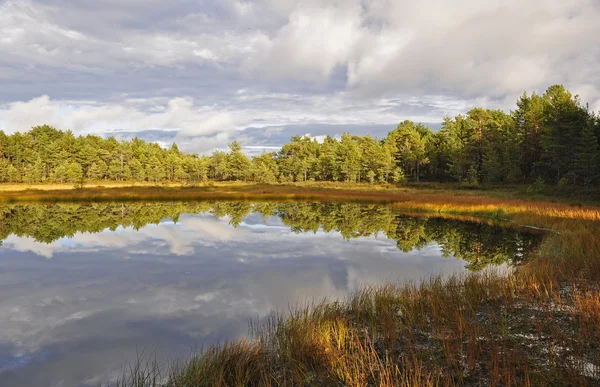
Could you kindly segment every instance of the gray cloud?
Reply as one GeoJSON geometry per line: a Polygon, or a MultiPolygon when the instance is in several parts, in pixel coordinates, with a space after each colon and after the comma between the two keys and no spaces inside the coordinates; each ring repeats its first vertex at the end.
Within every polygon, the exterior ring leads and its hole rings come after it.
{"type": "Polygon", "coordinates": [[[444,115],[452,115],[476,105],[507,109],[513,108],[515,99],[525,89],[540,91],[552,83],[562,83],[576,92],[595,110],[600,110],[600,4],[594,0],[491,1],[464,0],[450,4],[439,0],[429,0],[418,3],[392,0],[306,1],[279,0],[171,1],[110,0],[100,3],[65,0],[11,0],[0,3],[0,127],[7,131],[24,130],[35,124],[48,123],[79,132],[125,132],[151,130],[179,130],[178,141],[187,143],[190,149],[202,152],[221,147],[236,136],[249,143],[261,141],[237,130],[249,127],[312,125],[392,125],[404,119],[439,123],[444,115]]]}

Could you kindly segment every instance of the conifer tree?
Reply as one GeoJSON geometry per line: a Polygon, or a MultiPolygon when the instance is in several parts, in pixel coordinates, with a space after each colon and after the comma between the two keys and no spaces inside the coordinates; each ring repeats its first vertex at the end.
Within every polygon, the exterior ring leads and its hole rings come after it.
{"type": "Polygon", "coordinates": [[[598,141],[594,132],[593,127],[590,123],[583,128],[583,129],[576,148],[573,168],[577,181],[586,186],[587,186],[594,182],[598,176],[598,141]]]}

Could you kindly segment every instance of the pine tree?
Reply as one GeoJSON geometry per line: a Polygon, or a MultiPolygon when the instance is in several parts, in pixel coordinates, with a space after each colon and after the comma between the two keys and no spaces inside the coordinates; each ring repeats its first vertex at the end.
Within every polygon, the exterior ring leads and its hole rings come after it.
{"type": "Polygon", "coordinates": [[[577,180],[585,186],[590,185],[597,178],[598,156],[598,141],[594,132],[593,127],[590,123],[584,127],[578,142],[575,152],[573,170],[576,176],[577,180]]]}
{"type": "MultiPolygon", "coordinates": [[[[102,180],[104,176],[104,174],[101,167],[100,167],[98,163],[92,163],[89,168],[87,172],[87,176],[90,180],[95,181],[102,180]]],[[[103,163],[102,161],[99,162],[103,163]]]]}
{"type": "Polygon", "coordinates": [[[251,163],[247,156],[242,152],[242,147],[237,141],[233,141],[229,146],[230,148],[230,152],[227,156],[227,163],[228,169],[230,174],[234,180],[244,180],[248,177],[248,173],[250,169],[251,163]]]}
{"type": "Polygon", "coordinates": [[[5,175],[7,179],[7,181],[12,182],[18,182],[19,180],[19,174],[17,170],[12,164],[8,164],[6,168],[5,175]]]}
{"type": "Polygon", "coordinates": [[[360,181],[360,169],[362,162],[362,156],[360,148],[358,144],[349,133],[343,133],[338,150],[337,161],[340,166],[340,171],[346,182],[351,182],[360,181]]]}
{"type": "Polygon", "coordinates": [[[134,181],[138,181],[141,182],[145,180],[146,176],[144,169],[140,161],[136,158],[135,158],[129,162],[129,167],[131,172],[131,176],[134,181]]]}
{"type": "Polygon", "coordinates": [[[549,88],[544,95],[545,102],[544,119],[545,130],[542,134],[542,144],[544,148],[542,159],[545,163],[545,176],[558,182],[562,177],[573,175],[570,170],[574,164],[574,151],[579,141],[579,135],[589,119],[589,113],[581,106],[577,96],[573,97],[570,92],[560,85],[554,85],[549,88]]]}
{"type": "Polygon", "coordinates": [[[108,167],[108,176],[112,179],[116,181],[121,180],[122,166],[120,160],[121,159],[112,159],[108,167]]]}
{"type": "Polygon", "coordinates": [[[71,162],[73,163],[70,163],[66,170],[65,176],[67,181],[71,183],[80,183],[83,179],[83,170],[80,164],[76,162],[71,162]]]}
{"type": "Polygon", "coordinates": [[[275,154],[273,153],[264,153],[259,156],[253,157],[252,162],[252,180],[257,182],[264,183],[272,183],[276,181],[277,166],[274,158],[275,154]]]}
{"type": "Polygon", "coordinates": [[[421,166],[429,162],[425,152],[425,142],[422,136],[426,136],[429,131],[429,129],[420,124],[416,125],[411,121],[406,120],[400,124],[396,129],[388,134],[387,142],[393,147],[393,154],[397,164],[400,167],[418,181],[420,176],[420,172],[421,166]]]}
{"type": "Polygon", "coordinates": [[[64,183],[67,178],[67,169],[68,167],[66,163],[62,163],[57,166],[54,170],[53,176],[53,180],[58,183],[64,183]]]}

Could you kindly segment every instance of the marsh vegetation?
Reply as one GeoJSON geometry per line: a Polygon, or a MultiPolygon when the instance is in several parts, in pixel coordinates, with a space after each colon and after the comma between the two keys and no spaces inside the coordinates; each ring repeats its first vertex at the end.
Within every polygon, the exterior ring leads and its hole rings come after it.
{"type": "Polygon", "coordinates": [[[275,220],[293,233],[333,233],[360,243],[376,235],[392,241],[398,251],[415,251],[437,245],[442,257],[462,259],[470,273],[434,275],[421,281],[376,283],[352,290],[346,297],[300,302],[289,310],[252,319],[249,336],[203,347],[186,358],[174,357],[171,362],[153,361],[151,357],[133,358],[116,385],[131,386],[294,385],[562,385],[597,385],[600,360],[600,294],[598,286],[600,272],[598,210],[594,207],[479,196],[457,195],[450,202],[445,195],[404,193],[353,191],[355,200],[379,199],[380,203],[350,203],[334,189],[325,191],[329,201],[306,202],[290,201],[169,201],[145,202],[137,200],[114,203],[105,201],[38,204],[16,203],[1,206],[2,240],[17,237],[50,244],[86,233],[126,230],[142,230],[149,225],[160,225],[168,218],[176,224],[191,214],[206,214],[226,221],[230,227],[245,227],[249,215],[275,220]]]}
{"type": "MultiPolygon", "coordinates": [[[[597,385],[600,375],[600,276],[600,241],[596,209],[580,207],[573,212],[559,205],[554,208],[532,203],[505,212],[490,202],[484,208],[490,213],[501,214],[512,221],[550,229],[539,248],[511,273],[484,272],[446,278],[436,277],[414,284],[384,284],[358,290],[343,301],[326,300],[295,309],[268,320],[255,321],[250,338],[214,346],[170,365],[139,367],[126,372],[118,385],[128,386],[297,385],[411,386],[422,385],[597,385]]],[[[400,234],[409,235],[412,228],[399,226],[400,234]]],[[[366,213],[365,220],[377,219],[376,213],[366,213]]],[[[324,225],[317,217],[310,228],[324,225]]],[[[434,207],[425,203],[421,210],[426,212],[434,207]]],[[[283,219],[294,219],[293,211],[283,219]]],[[[311,213],[318,214],[318,208],[312,208],[311,213]]]]}

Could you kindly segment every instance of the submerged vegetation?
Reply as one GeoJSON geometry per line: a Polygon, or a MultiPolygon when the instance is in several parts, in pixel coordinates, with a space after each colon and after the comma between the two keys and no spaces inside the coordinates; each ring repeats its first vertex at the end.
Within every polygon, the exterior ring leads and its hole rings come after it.
{"type": "Polygon", "coordinates": [[[436,132],[421,124],[404,121],[382,139],[345,133],[339,138],[327,137],[321,142],[306,136],[295,136],[278,151],[248,158],[237,141],[230,143],[230,152],[216,151],[209,156],[183,153],[176,144],[167,148],[135,138],[129,141],[120,141],[113,137],[106,139],[90,135],[76,137],[71,131],[63,132],[48,126],[38,126],[25,133],[6,134],[0,131],[0,183],[68,183],[80,185],[90,181],[137,182],[194,184],[207,181],[249,181],[262,183],[318,181],[378,183],[398,183],[407,180],[417,181],[458,182],[469,188],[484,183],[518,183],[530,185],[530,191],[539,191],[546,184],[558,185],[562,188],[572,185],[592,187],[599,183],[599,163],[600,119],[562,86],[554,85],[542,95],[524,93],[517,103],[517,109],[508,114],[503,111],[475,108],[464,115],[445,118],[440,130],[436,132]]]}

